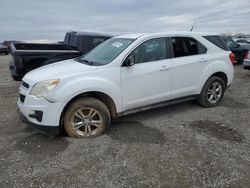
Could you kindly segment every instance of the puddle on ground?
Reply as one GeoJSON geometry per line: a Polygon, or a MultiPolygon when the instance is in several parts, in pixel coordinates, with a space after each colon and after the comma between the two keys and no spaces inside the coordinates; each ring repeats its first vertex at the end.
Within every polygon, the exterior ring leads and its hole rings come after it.
{"type": "Polygon", "coordinates": [[[159,144],[164,143],[165,137],[164,139],[164,135],[159,129],[151,127],[148,127],[139,122],[135,121],[119,121],[113,123],[108,133],[108,134],[111,138],[112,139],[117,140],[124,143],[140,143],[159,144]]]}
{"type": "Polygon", "coordinates": [[[40,133],[34,133],[20,141],[16,144],[16,147],[21,150],[29,154],[49,155],[55,155],[63,151],[67,148],[69,144],[67,140],[65,138],[57,136],[54,136],[38,132],[40,133]]]}
{"type": "Polygon", "coordinates": [[[224,124],[220,122],[217,122],[205,120],[201,120],[199,121],[195,121],[190,123],[189,126],[190,126],[196,130],[201,133],[207,134],[216,138],[226,140],[238,142],[242,142],[244,138],[243,135],[242,135],[235,130],[224,124]]]}
{"type": "Polygon", "coordinates": [[[221,106],[228,108],[234,108],[234,109],[236,108],[241,109],[245,109],[250,107],[246,104],[242,103],[241,103],[237,101],[236,100],[231,98],[225,97],[221,103],[221,106]]]}

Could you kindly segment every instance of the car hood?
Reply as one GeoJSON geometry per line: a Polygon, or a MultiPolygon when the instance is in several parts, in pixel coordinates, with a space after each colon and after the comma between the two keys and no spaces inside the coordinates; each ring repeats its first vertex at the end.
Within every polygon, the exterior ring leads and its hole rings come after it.
{"type": "Polygon", "coordinates": [[[31,87],[32,86],[38,82],[41,81],[52,79],[61,79],[79,74],[83,74],[87,72],[96,71],[98,68],[98,66],[92,66],[81,63],[76,61],[72,59],[68,60],[67,60],[55,63],[38,68],[30,72],[29,72],[24,76],[23,81],[28,83],[31,87]]]}

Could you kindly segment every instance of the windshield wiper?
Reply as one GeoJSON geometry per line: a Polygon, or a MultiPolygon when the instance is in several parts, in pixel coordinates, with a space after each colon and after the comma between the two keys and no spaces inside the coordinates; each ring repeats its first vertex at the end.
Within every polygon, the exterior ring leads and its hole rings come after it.
{"type": "Polygon", "coordinates": [[[92,66],[96,65],[94,66],[103,65],[101,64],[93,61],[89,61],[85,59],[81,59],[81,57],[77,57],[79,58],[75,58],[75,61],[89,65],[94,65],[92,66]]]}
{"type": "Polygon", "coordinates": [[[93,62],[83,59],[82,61],[82,59],[79,61],[84,62],[89,65],[93,65],[93,62]]]}
{"type": "Polygon", "coordinates": [[[81,63],[88,64],[89,65],[93,65],[95,63],[90,61],[89,61],[85,59],[77,58],[75,58],[75,60],[81,63]]]}

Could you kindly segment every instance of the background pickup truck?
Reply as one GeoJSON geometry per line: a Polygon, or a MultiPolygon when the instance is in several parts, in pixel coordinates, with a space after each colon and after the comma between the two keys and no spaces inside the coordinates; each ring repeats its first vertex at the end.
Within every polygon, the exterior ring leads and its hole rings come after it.
{"type": "Polygon", "coordinates": [[[24,43],[11,43],[11,52],[12,58],[9,64],[9,66],[12,78],[17,81],[21,81],[24,75],[28,72],[39,67],[56,62],[64,60],[69,59],[75,58],[82,55],[86,53],[92,49],[96,46],[108,39],[112,37],[111,35],[95,33],[85,32],[77,32],[71,31],[73,32],[67,32],[65,36],[64,41],[59,43],[46,44],[24,43]]]}

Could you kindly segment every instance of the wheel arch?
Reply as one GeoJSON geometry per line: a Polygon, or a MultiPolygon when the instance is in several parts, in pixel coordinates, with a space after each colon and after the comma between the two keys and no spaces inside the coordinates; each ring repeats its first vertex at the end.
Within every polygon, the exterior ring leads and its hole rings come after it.
{"type": "Polygon", "coordinates": [[[108,95],[102,92],[96,91],[89,91],[77,95],[73,97],[73,98],[68,101],[64,107],[60,116],[60,124],[59,122],[60,128],[60,134],[62,134],[64,133],[64,129],[62,125],[63,123],[63,116],[65,112],[65,111],[70,104],[78,99],[82,98],[83,97],[92,97],[97,99],[103,102],[107,107],[110,113],[111,117],[111,119],[115,119],[117,116],[117,110],[116,105],[113,99],[108,95]]]}
{"type": "Polygon", "coordinates": [[[229,78],[225,72],[223,71],[218,71],[214,72],[210,72],[210,74],[208,74],[204,77],[203,78],[201,84],[201,86],[197,93],[200,94],[202,91],[204,87],[207,82],[211,77],[215,76],[220,78],[224,81],[226,89],[227,89],[229,78]]]}
{"type": "Polygon", "coordinates": [[[226,88],[228,83],[228,78],[226,74],[224,72],[218,71],[220,72],[217,72],[211,75],[208,79],[213,76],[215,76],[220,78],[224,81],[226,88]]]}

